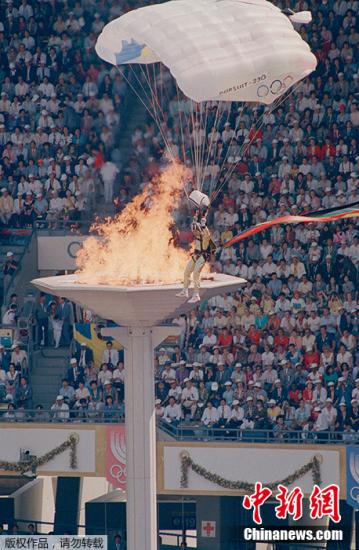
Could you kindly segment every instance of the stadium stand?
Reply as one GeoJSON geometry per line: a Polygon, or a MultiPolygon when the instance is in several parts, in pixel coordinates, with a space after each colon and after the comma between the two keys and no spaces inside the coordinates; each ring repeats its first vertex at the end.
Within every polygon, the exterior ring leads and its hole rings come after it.
{"type": "MultiPolygon", "coordinates": [[[[184,155],[189,163],[192,145],[214,143],[205,174],[205,190],[210,190],[219,174],[222,185],[209,220],[216,241],[222,244],[245,228],[280,214],[294,214],[358,202],[359,150],[357,1],[311,2],[314,24],[300,30],[319,60],[317,71],[301,83],[275,111],[261,108],[238,109],[238,105],[227,105],[215,132],[211,129],[218,105],[211,105],[205,132],[199,133],[190,120],[191,102],[178,103],[171,80],[166,81],[167,112],[161,134],[136,99],[132,98],[137,117],[127,127],[129,159],[121,165],[116,147],[126,83],[118,72],[100,62],[92,50],[104,22],[120,14],[109,2],[32,3],[25,1],[6,4],[6,19],[0,32],[2,81],[0,105],[0,177],[1,181],[0,218],[4,232],[20,231],[37,224],[86,231],[87,226],[80,223],[94,215],[94,204],[114,204],[119,212],[130,198],[159,169],[165,147],[163,131],[174,155],[184,155]],[[43,21],[51,21],[52,30],[49,34],[43,21]],[[181,136],[182,115],[188,122],[181,136]],[[222,176],[233,172],[226,182],[222,176]]],[[[213,299],[189,315],[173,321],[183,328],[178,348],[162,347],[156,357],[156,412],[160,425],[175,435],[273,441],[355,441],[359,430],[358,293],[359,232],[356,221],[346,220],[332,225],[278,226],[230,249],[220,249],[211,263],[212,270],[243,277],[249,282],[237,294],[213,299]]],[[[125,366],[114,349],[95,362],[89,346],[78,347],[71,360],[56,373],[58,385],[45,409],[32,410],[31,387],[21,376],[26,374],[15,363],[15,375],[8,359],[3,358],[0,380],[5,380],[3,420],[36,419],[59,421],[119,421],[124,415],[123,383],[125,366]]],[[[37,344],[69,347],[74,316],[74,308],[47,297],[39,297],[34,308],[37,344]]],[[[179,243],[188,244],[191,211],[185,198],[176,216],[179,243]]],[[[11,246],[3,251],[4,279],[11,277],[11,246]]],[[[279,4],[297,10],[308,9],[306,2],[279,4]]],[[[6,302],[9,317],[16,309],[6,302]]],[[[87,322],[88,311],[78,321],[87,322]]]]}

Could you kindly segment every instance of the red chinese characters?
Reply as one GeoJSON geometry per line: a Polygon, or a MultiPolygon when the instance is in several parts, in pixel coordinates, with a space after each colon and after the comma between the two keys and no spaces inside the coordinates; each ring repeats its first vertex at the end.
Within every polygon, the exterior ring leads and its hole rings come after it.
{"type": "MultiPolygon", "coordinates": [[[[274,496],[271,489],[262,486],[260,482],[255,483],[255,492],[251,495],[246,495],[243,500],[243,507],[248,510],[253,510],[253,520],[257,525],[262,525],[261,507],[269,497],[273,496],[279,503],[275,508],[276,517],[279,519],[285,519],[289,516],[296,521],[302,518],[303,512],[303,504],[304,494],[300,488],[296,487],[290,491],[286,486],[278,485],[277,492],[274,496]]],[[[338,523],[341,519],[339,508],[339,502],[340,494],[338,485],[333,484],[322,489],[316,485],[314,486],[309,499],[310,519],[320,519],[324,517],[328,517],[338,523]]]]}
{"type": "Polygon", "coordinates": [[[272,495],[272,491],[267,487],[262,488],[262,484],[258,481],[255,485],[255,492],[251,495],[246,495],[243,500],[243,507],[249,510],[253,508],[253,518],[254,522],[258,524],[262,524],[262,518],[260,512],[261,507],[268,498],[272,495]]]}
{"type": "Polygon", "coordinates": [[[275,498],[281,503],[275,508],[276,516],[279,519],[284,519],[288,516],[292,516],[293,520],[297,520],[301,519],[303,512],[303,493],[299,487],[294,488],[293,490],[289,492],[288,488],[282,485],[278,485],[278,493],[275,498]]]}
{"type": "Polygon", "coordinates": [[[342,519],[339,510],[339,486],[332,484],[321,490],[316,484],[314,487],[310,497],[310,515],[311,519],[320,519],[325,516],[329,517],[333,521],[337,523],[342,519]]]}

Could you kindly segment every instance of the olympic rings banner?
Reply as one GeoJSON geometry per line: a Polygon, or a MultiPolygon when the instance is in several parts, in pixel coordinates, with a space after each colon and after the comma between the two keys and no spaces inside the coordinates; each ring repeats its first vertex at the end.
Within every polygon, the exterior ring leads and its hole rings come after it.
{"type": "Polygon", "coordinates": [[[125,424],[109,426],[106,429],[106,479],[115,487],[123,491],[126,491],[126,452],[125,429],[125,424]]]}

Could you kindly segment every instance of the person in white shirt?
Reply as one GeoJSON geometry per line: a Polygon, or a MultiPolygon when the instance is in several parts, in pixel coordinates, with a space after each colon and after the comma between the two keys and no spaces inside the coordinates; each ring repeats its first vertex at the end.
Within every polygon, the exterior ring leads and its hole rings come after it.
{"type": "Polygon", "coordinates": [[[108,369],[108,365],[107,363],[103,363],[101,367],[100,371],[98,375],[98,381],[100,385],[104,386],[106,382],[111,382],[113,377],[112,371],[108,369]]]}
{"type": "Polygon", "coordinates": [[[125,378],[125,371],[124,364],[121,362],[119,362],[116,368],[113,372],[113,382],[115,383],[124,384],[125,378]]]}
{"type": "Polygon", "coordinates": [[[214,334],[212,329],[210,328],[208,328],[206,332],[206,334],[203,339],[202,344],[206,346],[207,347],[211,348],[216,345],[217,341],[217,336],[214,334]]]}
{"type": "Polygon", "coordinates": [[[66,422],[68,421],[70,417],[69,406],[64,402],[64,398],[62,395],[58,395],[55,402],[52,406],[51,409],[52,413],[52,417],[54,421],[66,422]]]}
{"type": "Polygon", "coordinates": [[[193,368],[190,373],[189,377],[193,382],[197,384],[201,381],[202,381],[204,377],[203,370],[200,369],[201,364],[197,362],[193,363],[193,368]]]}
{"type": "Polygon", "coordinates": [[[322,409],[321,414],[323,418],[322,417],[323,422],[324,420],[323,425],[326,424],[329,426],[326,429],[334,430],[337,416],[337,412],[336,408],[333,407],[332,400],[331,398],[327,398],[325,403],[325,407],[322,409]]]}
{"type": "Polygon", "coordinates": [[[318,401],[323,404],[324,404],[327,398],[327,391],[322,385],[321,379],[316,381],[316,386],[313,392],[313,401],[317,402],[318,401]]]}
{"type": "Polygon", "coordinates": [[[112,341],[108,341],[106,344],[106,348],[103,352],[102,357],[102,363],[106,363],[108,365],[113,366],[113,367],[117,365],[119,361],[119,354],[118,350],[113,348],[113,346],[112,341]]]}
{"type": "Polygon", "coordinates": [[[189,378],[184,378],[185,387],[182,392],[182,406],[185,413],[191,412],[191,418],[193,418],[196,410],[199,397],[198,391],[189,378]]]}
{"type": "Polygon", "coordinates": [[[211,401],[209,401],[203,413],[201,421],[206,427],[210,427],[218,423],[219,418],[218,411],[213,405],[211,401]]]}
{"type": "Polygon", "coordinates": [[[232,404],[232,408],[228,422],[228,427],[234,429],[239,428],[242,423],[244,416],[244,411],[242,407],[240,407],[239,402],[238,400],[234,400],[232,404]]]}
{"type": "Polygon", "coordinates": [[[181,419],[181,409],[180,405],[176,403],[175,399],[172,395],[169,399],[169,404],[164,408],[164,412],[163,419],[168,422],[171,423],[178,423],[181,419]]]}
{"type": "Polygon", "coordinates": [[[116,165],[112,161],[108,161],[103,164],[100,171],[101,175],[104,185],[104,194],[105,202],[108,204],[112,202],[113,194],[114,190],[113,188],[115,179],[119,171],[116,165]]]}
{"type": "Polygon", "coordinates": [[[229,420],[231,416],[231,409],[224,399],[221,399],[219,407],[217,408],[218,414],[218,424],[220,427],[224,427],[226,425],[229,420]]]}
{"type": "Polygon", "coordinates": [[[169,383],[170,381],[175,379],[176,375],[174,368],[172,368],[172,364],[169,360],[167,363],[166,361],[165,367],[162,373],[161,377],[164,382],[169,383]]]}
{"type": "Polygon", "coordinates": [[[164,408],[161,404],[161,400],[160,399],[156,399],[155,402],[155,412],[156,420],[163,418],[164,414],[164,408]]]}
{"type": "Polygon", "coordinates": [[[170,385],[170,389],[168,392],[168,398],[173,397],[177,403],[180,403],[181,401],[182,394],[182,390],[181,386],[177,383],[177,380],[173,379],[174,380],[169,380],[170,385]]]}

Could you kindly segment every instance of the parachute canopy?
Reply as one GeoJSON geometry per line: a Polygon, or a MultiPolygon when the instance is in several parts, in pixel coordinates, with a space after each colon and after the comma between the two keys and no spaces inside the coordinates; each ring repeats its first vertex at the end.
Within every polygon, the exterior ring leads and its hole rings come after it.
{"type": "Polygon", "coordinates": [[[166,3],[148,6],[129,12],[106,25],[98,39],[96,49],[99,56],[113,65],[162,63],[168,67],[183,93],[195,102],[210,101],[230,101],[271,103],[289,88],[309,74],[316,68],[317,61],[307,44],[295,30],[290,19],[304,22],[310,20],[310,13],[304,12],[288,17],[267,0],[172,0],[166,3]]]}

